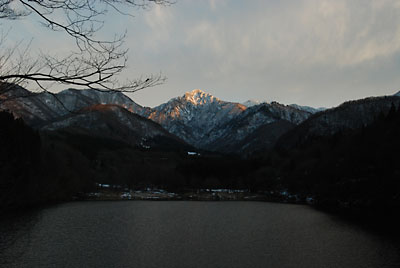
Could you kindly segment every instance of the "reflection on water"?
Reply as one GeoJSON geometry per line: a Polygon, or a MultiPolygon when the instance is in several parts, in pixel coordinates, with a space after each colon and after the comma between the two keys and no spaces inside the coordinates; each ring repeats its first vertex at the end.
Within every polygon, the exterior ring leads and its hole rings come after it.
{"type": "Polygon", "coordinates": [[[364,267],[400,267],[399,248],[397,244],[381,236],[369,233],[345,222],[334,219],[328,215],[314,210],[306,206],[253,202],[138,202],[78,202],[45,209],[41,212],[0,220],[0,267],[246,267],[364,267]]]}

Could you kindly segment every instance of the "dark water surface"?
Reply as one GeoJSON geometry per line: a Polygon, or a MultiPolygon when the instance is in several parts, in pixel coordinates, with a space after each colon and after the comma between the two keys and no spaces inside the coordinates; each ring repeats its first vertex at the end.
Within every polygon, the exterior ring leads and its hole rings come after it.
{"type": "Polygon", "coordinates": [[[395,241],[367,231],[306,206],[256,202],[171,202],[127,201],[125,202],[78,202],[65,204],[45,209],[20,216],[0,220],[0,267],[172,267],[278,267],[311,268],[315,267],[368,268],[400,267],[399,244],[395,241]]]}

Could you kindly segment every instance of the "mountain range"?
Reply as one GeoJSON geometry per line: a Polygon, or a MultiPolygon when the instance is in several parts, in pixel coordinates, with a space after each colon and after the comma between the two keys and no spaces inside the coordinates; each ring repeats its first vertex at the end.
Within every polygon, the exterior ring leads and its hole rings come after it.
{"type": "Polygon", "coordinates": [[[0,109],[11,111],[16,117],[20,117],[33,128],[44,131],[64,130],[115,139],[138,147],[147,148],[160,145],[159,141],[190,150],[203,150],[246,155],[261,150],[271,149],[277,144],[281,146],[290,146],[298,143],[310,136],[327,135],[346,129],[358,128],[369,124],[381,113],[387,113],[392,105],[398,106],[400,102],[400,93],[392,96],[370,98],[347,102],[333,109],[313,108],[294,104],[286,105],[275,102],[264,102],[248,101],[243,104],[221,100],[199,89],[186,93],[154,108],[140,106],[121,92],[67,89],[56,94],[45,92],[33,93],[19,86],[11,86],[0,85],[0,109]]]}

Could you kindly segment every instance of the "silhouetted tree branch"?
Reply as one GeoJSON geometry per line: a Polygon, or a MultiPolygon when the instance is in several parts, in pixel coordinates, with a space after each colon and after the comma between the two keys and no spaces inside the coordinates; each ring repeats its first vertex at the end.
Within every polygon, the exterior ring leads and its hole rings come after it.
{"type": "Polygon", "coordinates": [[[96,35],[102,28],[104,24],[104,17],[111,8],[122,15],[130,15],[124,11],[128,8],[148,8],[151,4],[166,5],[172,4],[167,0],[37,0],[0,0],[0,19],[7,19],[11,20],[24,19],[35,15],[45,27],[52,31],[62,32],[75,42],[75,49],[68,55],[60,57],[42,52],[38,58],[31,58],[29,54],[30,44],[24,46],[20,42],[11,47],[7,47],[6,41],[7,33],[1,33],[0,40],[0,82],[19,84],[26,82],[34,82],[42,90],[46,91],[54,83],[106,91],[135,92],[142,89],[155,86],[163,83],[166,79],[160,74],[152,75],[122,82],[116,78],[127,67],[127,50],[123,46],[125,34],[117,35],[112,40],[101,40],[96,35]]]}

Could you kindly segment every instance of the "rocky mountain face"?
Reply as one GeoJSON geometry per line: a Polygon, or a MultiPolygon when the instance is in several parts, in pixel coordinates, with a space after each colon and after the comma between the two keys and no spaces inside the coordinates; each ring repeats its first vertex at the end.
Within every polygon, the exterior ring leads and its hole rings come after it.
{"type": "Polygon", "coordinates": [[[124,108],[134,113],[141,113],[147,109],[137,104],[121,92],[110,92],[91,90],[84,90],[68,89],[56,94],[52,94],[45,92],[37,93],[33,93],[19,86],[12,86],[12,88],[2,93],[0,90],[0,100],[3,99],[0,103],[0,107],[11,111],[17,116],[23,118],[30,125],[36,128],[40,128],[45,125],[60,117],[93,105],[102,104],[113,104],[124,108]]]}
{"type": "MultiPolygon", "coordinates": [[[[3,103],[3,106],[12,111],[18,116],[23,117],[30,125],[40,129],[59,129],[68,127],[68,124],[79,120],[84,122],[84,117],[89,117],[89,114],[85,113],[78,116],[70,112],[77,112],[82,113],[82,109],[97,105],[114,105],[151,120],[161,125],[164,129],[180,138],[189,144],[202,149],[225,152],[239,152],[253,147],[246,143],[242,148],[238,144],[259,127],[278,121],[283,120],[296,125],[308,118],[313,113],[291,106],[283,105],[275,102],[256,104],[255,102],[247,107],[241,104],[223,101],[211,95],[200,90],[194,90],[154,108],[142,107],[120,92],[105,92],[93,90],[82,90],[68,89],[54,95],[46,92],[33,94],[22,88],[18,88],[19,96],[25,96],[3,103]]],[[[108,109],[109,114],[118,111],[114,109],[108,109]]],[[[268,144],[274,144],[268,135],[268,144]]],[[[126,121],[118,117],[122,123],[126,121]]],[[[91,123],[93,129],[95,124],[91,123]]]]}
{"type": "Polygon", "coordinates": [[[97,104],[82,109],[77,113],[70,113],[57,119],[42,127],[42,130],[53,131],[61,129],[65,131],[112,139],[124,142],[142,148],[165,147],[165,144],[160,144],[160,142],[165,143],[174,144],[177,149],[188,148],[191,146],[186,145],[181,139],[171,134],[158,124],[141,116],[133,113],[118,105],[110,104],[97,104]]]}
{"type": "MultiPolygon", "coordinates": [[[[307,119],[312,114],[289,106],[283,105],[276,102],[271,103],[264,103],[250,107],[233,119],[224,124],[219,128],[214,130],[212,139],[206,144],[206,148],[210,149],[214,148],[219,151],[226,152],[251,152],[250,148],[254,148],[260,145],[259,149],[263,148],[261,144],[269,144],[268,148],[274,145],[275,141],[269,133],[258,129],[265,129],[274,128],[278,125],[283,126],[282,124],[273,124],[273,123],[283,121],[287,123],[285,125],[296,125],[307,119]],[[258,143],[256,139],[251,139],[248,137],[253,135],[254,132],[259,134],[258,140],[266,140],[262,143],[258,143]],[[247,141],[246,144],[242,142],[247,141]]],[[[287,127],[281,129],[283,132],[287,130],[287,127]]]]}
{"type": "Polygon", "coordinates": [[[43,93],[32,93],[18,86],[12,86],[12,90],[2,85],[0,89],[0,108],[12,111],[16,116],[21,117],[30,125],[38,129],[50,130],[67,129],[72,129],[100,134],[109,137],[113,136],[120,140],[124,140],[135,145],[145,144],[142,142],[158,136],[175,141],[179,140],[198,148],[213,151],[247,154],[257,150],[263,150],[272,148],[278,140],[280,145],[289,146],[310,136],[329,135],[344,129],[358,128],[369,124],[382,112],[387,112],[393,103],[399,105],[399,96],[372,98],[344,103],[336,108],[326,110],[296,105],[285,105],[275,102],[269,102],[258,103],[254,101],[249,101],[243,104],[224,101],[200,90],[194,90],[171,100],[154,108],[142,107],[120,92],[104,92],[93,90],[83,90],[67,89],[57,94],[43,93]]]}
{"type": "Polygon", "coordinates": [[[183,96],[175,98],[166,103],[156,107],[152,111],[146,110],[142,115],[162,125],[165,129],[181,138],[187,142],[199,148],[213,151],[228,152],[240,152],[250,146],[246,145],[242,148],[238,144],[258,128],[266,124],[282,120],[285,120],[293,124],[297,124],[303,121],[309,117],[312,113],[274,102],[257,104],[255,102],[247,103],[248,108],[242,104],[223,101],[209,94],[197,89],[186,93],[183,96]]]}
{"type": "Polygon", "coordinates": [[[280,137],[287,132],[295,127],[296,125],[288,121],[284,120],[278,120],[273,122],[261,125],[249,134],[245,136],[241,139],[235,139],[235,136],[226,136],[225,139],[221,138],[215,143],[217,150],[222,152],[233,153],[239,153],[243,156],[249,155],[255,152],[269,150],[273,148],[280,137]]]}
{"type": "Polygon", "coordinates": [[[68,112],[59,102],[57,102],[53,96],[47,93],[41,93],[39,94],[33,93],[19,86],[6,84],[4,85],[0,85],[0,108],[3,110],[9,110],[17,117],[21,117],[31,126],[37,128],[41,125],[46,123],[68,112]]]}
{"type": "Polygon", "coordinates": [[[34,128],[46,131],[54,131],[61,130],[76,133],[107,138],[121,141],[136,146],[144,148],[163,146],[167,143],[174,144],[177,148],[181,148],[185,147],[190,148],[183,140],[168,132],[158,124],[137,114],[147,109],[137,104],[125,95],[119,92],[104,92],[93,90],[82,90],[68,89],[54,95],[46,92],[38,93],[33,93],[19,86],[13,86],[11,89],[3,87],[0,93],[0,109],[11,111],[15,116],[23,118],[26,123],[34,128]]]}
{"type": "Polygon", "coordinates": [[[238,103],[225,102],[206,93],[200,90],[195,90],[188,92],[184,96],[175,98],[166,103],[156,107],[149,113],[143,115],[160,124],[170,132],[180,137],[190,144],[200,148],[205,148],[208,143],[218,137],[218,131],[230,121],[236,118],[246,110],[246,107],[238,103]]]}
{"type": "Polygon", "coordinates": [[[30,125],[38,129],[52,130],[65,129],[76,129],[100,133],[105,136],[115,135],[118,139],[123,139],[137,145],[141,137],[147,139],[156,135],[167,136],[167,132],[178,137],[187,143],[201,149],[232,153],[250,152],[262,143],[268,148],[274,145],[276,139],[290,128],[306,120],[314,111],[307,110],[292,106],[283,105],[275,102],[269,103],[259,103],[250,100],[246,105],[223,101],[209,94],[197,89],[192,91],[154,108],[142,107],[120,92],[105,92],[93,90],[82,90],[68,89],[56,94],[52,94],[44,92],[35,94],[15,85],[13,90],[9,90],[0,94],[4,100],[0,105],[1,109],[11,110],[16,116],[21,117],[30,125]],[[161,125],[166,131],[162,132],[145,119],[149,119],[161,125]],[[109,129],[120,129],[114,133],[109,129]],[[143,116],[141,121],[137,115],[143,116]],[[132,134],[134,129],[137,134],[132,134]],[[256,138],[248,138],[253,137],[258,133],[256,138]],[[132,120],[136,121],[133,125],[132,120]]]}

